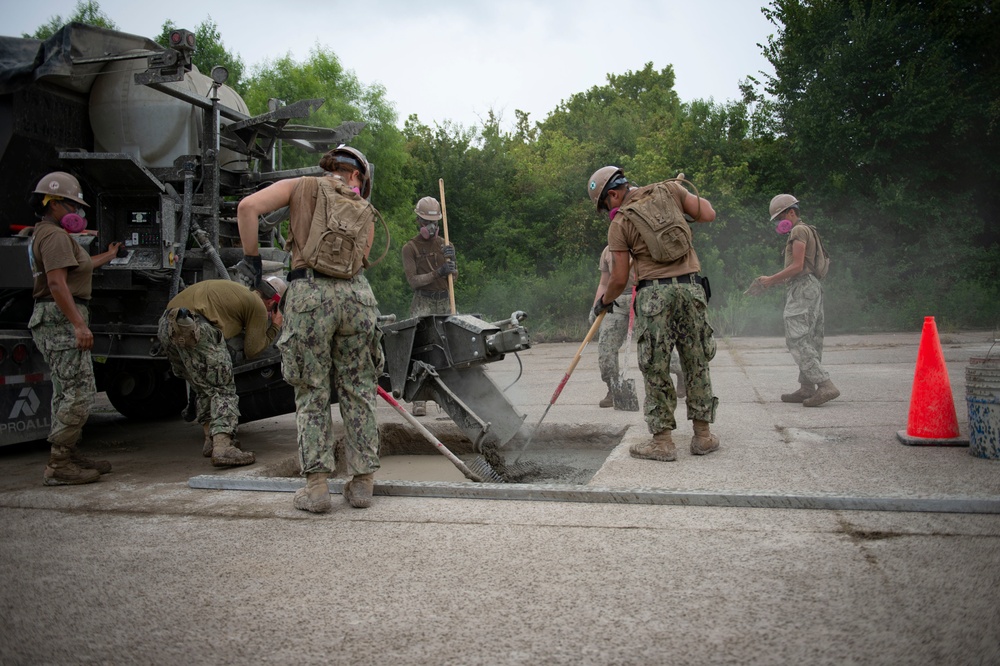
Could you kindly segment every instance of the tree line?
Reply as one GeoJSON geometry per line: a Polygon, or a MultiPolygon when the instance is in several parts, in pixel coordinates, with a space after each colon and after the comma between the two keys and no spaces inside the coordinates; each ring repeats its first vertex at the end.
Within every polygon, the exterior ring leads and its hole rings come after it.
{"type": "MultiPolygon", "coordinates": [[[[330,49],[317,45],[303,63],[285,55],[248,67],[228,49],[211,17],[198,25],[195,64],[204,72],[221,63],[231,71],[230,82],[255,114],[266,112],[268,100],[327,99],[309,123],[333,127],[344,121],[365,121],[368,127],[352,142],[376,165],[373,201],[389,222],[393,245],[384,262],[368,272],[383,312],[406,316],[411,293],[403,276],[400,248],[415,232],[413,206],[421,196],[439,196],[438,179],[444,179],[450,236],[458,255],[457,303],[460,311],[499,319],[518,309],[529,312],[529,328],[537,340],[580,339],[598,280],[597,259],[606,241],[608,218],[597,215],[584,189],[588,176],[601,165],[616,164],[639,186],[683,173],[716,208],[717,221],[695,228],[695,245],[713,288],[710,318],[721,335],[781,335],[781,290],[752,299],[743,293],[754,277],[780,270],[785,237],[777,235],[766,211],[770,197],[786,191],[800,198],[804,220],[818,227],[834,262],[825,283],[828,333],[920,329],[924,316],[934,315],[942,329],[1000,327],[1000,163],[1000,60],[1000,15],[995,0],[842,1],[774,0],[761,10],[776,28],[762,51],[775,69],[772,76],[742,80],[740,100],[680,100],[676,92],[674,65],[608,74],[605,84],[571,95],[539,121],[517,110],[512,129],[491,111],[480,125],[468,127],[450,121],[428,124],[411,114],[402,125],[385,87],[360,81],[330,49]]],[[[55,17],[31,36],[43,38],[71,19],[116,28],[94,0],[80,1],[70,19],[55,17]]],[[[285,169],[312,164],[316,158],[285,145],[280,156],[285,169]]],[[[175,23],[166,21],[158,41],[163,44],[175,23]]]]}

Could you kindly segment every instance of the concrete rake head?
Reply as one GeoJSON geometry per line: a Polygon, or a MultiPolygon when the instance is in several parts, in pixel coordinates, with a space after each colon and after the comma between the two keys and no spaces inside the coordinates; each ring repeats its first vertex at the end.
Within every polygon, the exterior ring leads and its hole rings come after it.
{"type": "Polygon", "coordinates": [[[468,468],[488,482],[503,483],[516,483],[530,475],[537,474],[540,469],[538,465],[529,461],[519,461],[508,465],[501,459],[492,465],[484,456],[478,456],[467,464],[468,468]]]}

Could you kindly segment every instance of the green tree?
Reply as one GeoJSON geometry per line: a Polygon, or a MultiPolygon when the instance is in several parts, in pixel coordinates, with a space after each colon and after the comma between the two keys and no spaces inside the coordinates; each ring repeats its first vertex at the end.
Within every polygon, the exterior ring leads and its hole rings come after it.
{"type": "Polygon", "coordinates": [[[801,0],[776,0],[764,12],[780,29],[764,49],[776,72],[766,80],[766,91],[775,97],[780,130],[787,138],[787,152],[800,174],[789,186],[807,205],[813,221],[822,220],[841,265],[868,277],[868,308],[900,312],[908,319],[921,310],[952,307],[961,300],[966,311],[984,310],[982,300],[968,301],[963,284],[975,284],[992,305],[984,309],[996,318],[1000,275],[1000,232],[992,221],[1000,212],[998,177],[1000,65],[993,54],[1000,48],[1000,13],[993,2],[983,0],[806,2],[801,0]]]}
{"type": "Polygon", "coordinates": [[[32,34],[22,33],[22,37],[44,40],[51,36],[66,24],[78,22],[109,29],[119,29],[116,24],[100,7],[99,3],[95,0],[78,0],[72,14],[64,19],[59,15],[55,15],[42,25],[37,28],[32,34]]]}

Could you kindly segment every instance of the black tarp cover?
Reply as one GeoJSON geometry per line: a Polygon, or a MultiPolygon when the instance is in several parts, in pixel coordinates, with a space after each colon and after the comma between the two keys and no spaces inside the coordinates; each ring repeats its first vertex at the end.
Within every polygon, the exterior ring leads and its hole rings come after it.
{"type": "Polygon", "coordinates": [[[0,94],[9,94],[42,80],[81,93],[89,91],[94,79],[105,63],[73,64],[77,60],[124,54],[130,51],[160,51],[164,48],[147,38],[79,23],[72,23],[63,27],[46,40],[0,36],[0,94]]]}

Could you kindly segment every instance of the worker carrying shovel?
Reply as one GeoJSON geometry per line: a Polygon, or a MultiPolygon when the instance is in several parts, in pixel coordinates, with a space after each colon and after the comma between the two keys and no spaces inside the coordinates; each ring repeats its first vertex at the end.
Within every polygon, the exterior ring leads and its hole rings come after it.
{"type": "MultiPolygon", "coordinates": [[[[634,263],[630,260],[628,279],[622,293],[615,301],[615,310],[606,315],[599,328],[598,359],[602,381],[608,386],[608,394],[598,403],[601,408],[613,407],[623,409],[620,404],[615,404],[615,390],[622,391],[622,378],[627,368],[620,370],[619,357],[619,350],[631,341],[629,334],[634,317],[629,313],[632,307],[634,263]]],[[[594,307],[605,292],[611,275],[613,257],[606,245],[599,259],[600,280],[595,294],[594,307]]],[[[681,367],[678,353],[675,348],[671,356],[670,372],[676,375],[675,390],[678,398],[684,398],[686,394],[684,373],[681,367]]],[[[591,325],[594,321],[596,316],[591,309],[589,320],[591,325]]]]}
{"type": "MultiPolygon", "coordinates": [[[[402,260],[407,282],[414,291],[409,316],[414,317],[437,314],[453,314],[449,298],[450,285],[457,275],[454,247],[439,235],[439,224],[443,218],[442,207],[434,197],[426,196],[419,200],[414,208],[418,233],[405,244],[402,250],[402,260]]],[[[427,413],[425,401],[414,401],[411,413],[415,416],[423,416],[427,413]]]]}
{"type": "Polygon", "coordinates": [[[710,432],[710,423],[714,422],[718,401],[712,390],[709,365],[716,352],[716,345],[706,316],[707,292],[685,214],[695,222],[710,222],[715,219],[715,211],[707,200],[689,192],[677,178],[639,188],[631,187],[622,170],[614,165],[596,170],[587,183],[588,194],[598,210],[609,214],[608,246],[613,258],[608,287],[595,304],[595,315],[613,310],[629,279],[629,256],[634,257],[636,272],[636,333],[638,341],[638,365],[643,375],[645,390],[644,415],[653,440],[629,447],[632,457],[661,461],[674,461],[678,457],[671,433],[677,428],[674,416],[677,399],[669,371],[672,350],[676,345],[687,379],[687,418],[693,421],[694,434],[689,445],[693,455],[707,454],[719,449],[719,437],[710,432]]]}

